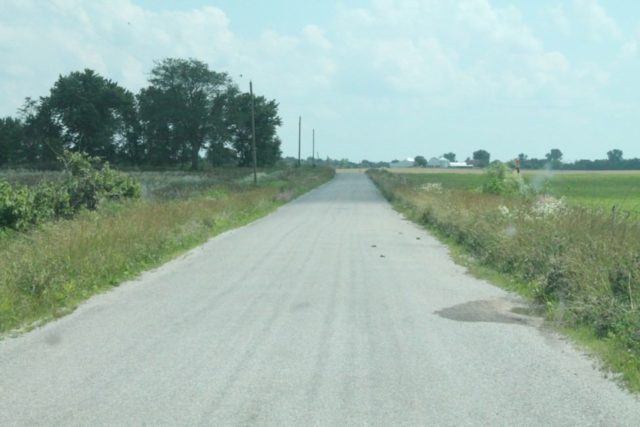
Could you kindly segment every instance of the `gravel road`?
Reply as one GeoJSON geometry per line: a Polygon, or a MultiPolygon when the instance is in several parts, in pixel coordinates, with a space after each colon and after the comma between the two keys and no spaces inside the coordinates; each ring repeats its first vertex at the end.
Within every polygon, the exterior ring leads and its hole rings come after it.
{"type": "Polygon", "coordinates": [[[368,179],[361,173],[341,173],[331,182],[246,227],[220,235],[181,258],[91,300],[70,315],[24,335],[0,341],[0,425],[269,425],[502,426],[635,426],[640,425],[640,400],[626,393],[592,366],[593,362],[542,326],[541,320],[523,315],[516,297],[471,276],[452,262],[445,247],[391,209],[368,179]]]}

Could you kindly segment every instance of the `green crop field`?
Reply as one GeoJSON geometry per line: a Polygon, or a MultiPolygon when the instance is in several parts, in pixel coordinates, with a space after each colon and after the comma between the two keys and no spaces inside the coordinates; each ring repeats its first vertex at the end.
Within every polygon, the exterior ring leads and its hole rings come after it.
{"type": "Polygon", "coordinates": [[[547,178],[549,193],[558,196],[564,196],[569,202],[585,206],[606,208],[611,210],[614,206],[618,209],[640,213],[640,173],[634,172],[612,172],[606,173],[601,172],[597,173],[569,173],[554,175],[547,178]]]}
{"type": "MultiPolygon", "coordinates": [[[[550,194],[557,197],[564,197],[568,203],[587,207],[611,209],[615,206],[617,210],[640,213],[640,171],[559,172],[551,171],[525,171],[523,175],[525,180],[543,194],[550,194]]],[[[446,171],[434,169],[414,169],[390,170],[392,172],[401,174],[409,184],[419,186],[429,183],[439,183],[446,189],[473,191],[480,188],[486,180],[485,175],[476,170],[458,170],[446,171]]]]}

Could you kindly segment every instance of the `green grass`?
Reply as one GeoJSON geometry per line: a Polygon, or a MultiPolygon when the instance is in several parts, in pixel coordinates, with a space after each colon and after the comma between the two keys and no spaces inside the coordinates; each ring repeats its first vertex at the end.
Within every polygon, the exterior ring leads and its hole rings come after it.
{"type": "Polygon", "coordinates": [[[396,175],[400,176],[408,186],[419,187],[425,184],[432,183],[437,183],[442,185],[444,189],[455,190],[465,190],[470,191],[478,189],[486,182],[486,178],[483,174],[477,173],[466,173],[458,171],[454,173],[448,172],[435,172],[427,169],[427,173],[414,172],[410,173],[392,172],[396,175]]]}
{"type": "MultiPolygon", "coordinates": [[[[524,180],[542,193],[565,198],[570,204],[584,207],[610,210],[615,206],[616,210],[640,214],[640,171],[583,172],[523,171],[524,180]]],[[[409,173],[398,172],[407,185],[417,187],[429,183],[440,183],[445,189],[471,191],[479,189],[486,181],[486,176],[476,171],[458,171],[441,172],[431,169],[418,169],[409,173]]]]}
{"type": "MultiPolygon", "coordinates": [[[[236,170],[229,175],[222,172],[218,180],[208,177],[209,186],[204,186],[198,178],[191,187],[183,183],[189,181],[188,174],[178,177],[168,174],[167,180],[173,188],[176,180],[182,182],[180,191],[170,198],[164,190],[161,197],[148,197],[139,201],[104,205],[98,211],[82,213],[72,220],[52,222],[26,233],[12,233],[0,238],[0,332],[6,332],[36,324],[69,312],[93,294],[103,291],[158,265],[226,230],[243,225],[265,215],[295,197],[331,179],[335,171],[325,168],[304,168],[299,170],[271,171],[262,178],[258,187],[237,181],[236,170]]],[[[162,181],[162,176],[155,173],[152,181],[162,181]]]]}
{"type": "MultiPolygon", "coordinates": [[[[452,248],[455,257],[473,272],[501,286],[515,291],[527,297],[548,316],[568,331],[573,331],[570,335],[602,358],[606,367],[621,374],[621,378],[630,390],[640,392],[640,231],[640,221],[636,216],[613,214],[610,209],[591,209],[560,202],[547,196],[500,196],[466,189],[471,181],[478,182],[478,176],[450,179],[450,174],[421,176],[369,171],[369,175],[387,198],[410,219],[427,227],[452,248]],[[424,183],[440,182],[441,186],[429,186],[424,183]]],[[[590,197],[596,200],[618,181],[604,174],[600,189],[590,197]]],[[[588,174],[575,181],[583,184],[594,177],[588,174]]],[[[565,188],[565,194],[575,195],[578,191],[565,188]]]]}
{"type": "Polygon", "coordinates": [[[617,209],[640,213],[640,174],[631,172],[627,173],[612,172],[614,173],[578,173],[553,175],[548,180],[548,191],[552,194],[565,197],[568,201],[577,205],[611,210],[615,205],[617,209]]]}

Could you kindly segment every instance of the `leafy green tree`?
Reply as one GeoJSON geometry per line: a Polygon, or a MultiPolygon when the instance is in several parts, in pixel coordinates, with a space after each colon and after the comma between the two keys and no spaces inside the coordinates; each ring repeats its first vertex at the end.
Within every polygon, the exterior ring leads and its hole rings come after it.
{"type": "Polygon", "coordinates": [[[546,158],[548,162],[554,168],[558,168],[561,166],[562,162],[563,153],[558,149],[554,149],[549,150],[551,151],[545,155],[546,158]]]}
{"type": "Polygon", "coordinates": [[[448,153],[443,154],[443,157],[451,162],[456,162],[456,154],[452,152],[448,152],[448,153]]]}
{"type": "Polygon", "coordinates": [[[170,93],[162,91],[154,87],[150,87],[141,90],[137,97],[138,103],[138,113],[140,120],[141,131],[143,142],[143,149],[148,163],[158,166],[166,166],[178,164],[185,160],[184,140],[182,140],[177,128],[174,110],[174,100],[170,93]]]}
{"type": "Polygon", "coordinates": [[[551,149],[550,152],[545,155],[548,161],[553,162],[559,162],[562,160],[563,154],[560,149],[551,149]]]}
{"type": "Polygon", "coordinates": [[[197,168],[201,150],[206,149],[209,142],[218,138],[216,132],[220,132],[220,126],[215,125],[220,122],[220,110],[215,104],[232,83],[226,73],[220,73],[210,70],[207,64],[194,59],[184,59],[166,58],[156,63],[151,72],[150,87],[142,90],[138,97],[143,134],[150,157],[155,163],[164,164],[188,161],[193,169],[197,168]]]}
{"type": "MultiPolygon", "coordinates": [[[[282,122],[278,114],[278,103],[274,100],[268,100],[262,96],[256,96],[254,101],[255,113],[256,149],[258,166],[265,166],[273,165],[281,156],[280,141],[276,134],[277,128],[282,122]]],[[[227,126],[232,146],[237,151],[239,166],[248,166],[252,164],[251,104],[251,95],[247,93],[241,93],[229,98],[229,104],[227,114],[227,126]]]]}
{"type": "Polygon", "coordinates": [[[76,152],[84,152],[91,156],[99,156],[113,162],[120,148],[127,145],[127,137],[136,120],[133,94],[110,80],[106,79],[90,69],[86,69],[82,72],[73,72],[65,76],[60,76],[51,90],[49,97],[42,99],[41,107],[53,124],[57,126],[65,147],[76,152]]]}
{"type": "Polygon", "coordinates": [[[623,157],[623,152],[618,149],[614,149],[607,152],[607,156],[609,161],[612,162],[617,162],[615,163],[622,161],[623,157]]]}
{"type": "Polygon", "coordinates": [[[27,97],[24,104],[19,110],[24,126],[23,138],[19,148],[15,155],[15,163],[44,168],[53,167],[58,164],[58,157],[65,150],[61,136],[61,126],[53,121],[50,106],[46,98],[41,97],[38,101],[27,97]]]}
{"type": "Polygon", "coordinates": [[[425,157],[423,156],[417,156],[414,158],[414,162],[415,166],[422,167],[426,167],[427,165],[427,161],[425,157]]]}
{"type": "Polygon", "coordinates": [[[489,165],[490,161],[490,153],[485,150],[481,149],[473,152],[473,156],[474,164],[479,167],[485,167],[489,165]]]}
{"type": "Polygon", "coordinates": [[[23,124],[20,120],[9,117],[4,118],[0,118],[0,167],[6,165],[17,164],[20,156],[20,151],[23,138],[24,130],[23,124]]]}
{"type": "Polygon", "coordinates": [[[210,163],[214,166],[219,166],[227,164],[237,164],[237,154],[231,141],[232,137],[231,133],[230,116],[234,108],[234,98],[240,93],[236,86],[229,86],[226,91],[215,98],[211,106],[210,128],[210,132],[207,150],[207,157],[210,163]]]}

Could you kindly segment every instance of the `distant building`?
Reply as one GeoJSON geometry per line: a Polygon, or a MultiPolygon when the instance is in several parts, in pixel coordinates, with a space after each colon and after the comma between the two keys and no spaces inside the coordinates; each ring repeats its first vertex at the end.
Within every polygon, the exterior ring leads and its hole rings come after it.
{"type": "Polygon", "coordinates": [[[449,159],[432,157],[428,162],[428,166],[431,167],[442,168],[446,168],[450,167],[450,163],[449,159]]]}
{"type": "Polygon", "coordinates": [[[472,164],[468,164],[465,162],[450,162],[449,167],[454,168],[472,168],[473,166],[472,164]]]}
{"type": "Polygon", "coordinates": [[[414,159],[412,158],[407,158],[407,159],[400,161],[394,161],[390,163],[390,168],[407,168],[414,167],[415,163],[414,159]]]}

